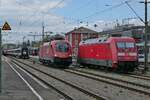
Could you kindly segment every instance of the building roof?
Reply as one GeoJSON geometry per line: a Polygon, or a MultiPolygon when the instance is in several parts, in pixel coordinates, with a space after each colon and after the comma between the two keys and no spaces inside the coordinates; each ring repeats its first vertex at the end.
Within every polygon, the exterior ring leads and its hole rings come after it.
{"type": "MultiPolygon", "coordinates": [[[[106,30],[99,33],[108,33],[119,32],[131,30],[142,29],[146,28],[144,27],[146,26],[133,26],[121,25],[123,26],[119,26],[114,29],[106,30]]],[[[150,27],[149,26],[149,28],[150,28],[150,27]]]]}
{"type": "Polygon", "coordinates": [[[71,31],[66,33],[66,34],[75,33],[99,33],[95,31],[84,27],[81,27],[76,29],[75,27],[75,29],[71,31]]]}
{"type": "MultiPolygon", "coordinates": [[[[134,26],[122,25],[123,26],[118,26],[118,27],[114,29],[106,30],[98,33],[102,35],[108,34],[112,35],[110,34],[120,34],[125,31],[132,31],[140,29],[144,29],[146,27],[144,26],[134,26]]],[[[150,28],[150,27],[149,26],[149,28],[150,28]]]]}

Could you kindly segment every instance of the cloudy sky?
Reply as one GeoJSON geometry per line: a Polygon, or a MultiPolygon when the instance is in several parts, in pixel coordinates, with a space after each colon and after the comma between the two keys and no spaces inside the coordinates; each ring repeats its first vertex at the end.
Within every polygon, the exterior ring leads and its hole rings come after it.
{"type": "MultiPolygon", "coordinates": [[[[117,20],[121,23],[123,19],[124,23],[128,23],[127,18],[131,18],[129,22],[129,23],[142,24],[136,17],[135,15],[128,6],[123,2],[128,1],[129,5],[130,4],[141,18],[144,18],[144,4],[140,4],[139,1],[141,0],[0,0],[0,20],[1,26],[6,20],[11,26],[12,30],[8,32],[3,32],[3,43],[8,42],[22,42],[25,35],[25,40],[32,39],[34,38],[27,35],[32,34],[41,34],[42,28],[42,23],[44,23],[45,29],[45,31],[51,31],[57,33],[66,32],[70,31],[76,27],[84,26],[97,31],[101,31],[106,29],[111,28],[116,24],[117,20]],[[94,27],[94,23],[98,25],[98,27],[94,27]]],[[[37,40],[41,38],[37,37],[37,40]]],[[[150,14],[148,14],[148,18],[149,16],[150,14]]]]}

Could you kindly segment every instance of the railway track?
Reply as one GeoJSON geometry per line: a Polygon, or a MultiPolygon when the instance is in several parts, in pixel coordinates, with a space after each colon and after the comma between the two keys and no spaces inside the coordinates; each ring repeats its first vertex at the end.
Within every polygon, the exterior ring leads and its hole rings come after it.
{"type": "Polygon", "coordinates": [[[95,80],[104,82],[110,84],[114,85],[127,89],[141,93],[143,93],[150,96],[150,90],[149,92],[150,86],[148,86],[144,85],[131,82],[115,78],[111,77],[103,76],[105,75],[100,75],[92,73],[87,72],[85,71],[77,70],[73,69],[75,70],[68,69],[64,71],[68,72],[82,76],[94,79],[95,80]]]}
{"type": "MultiPolygon", "coordinates": [[[[150,85],[148,86],[149,85],[138,84],[140,83],[135,83],[133,82],[120,79],[111,77],[104,75],[96,74],[89,72],[76,69],[68,69],[63,71],[79,75],[85,77],[93,79],[99,81],[103,82],[117,86],[127,89],[141,93],[143,93],[147,95],[150,95],[149,88],[150,90],[150,85]]],[[[146,80],[150,80],[150,78],[142,76],[132,75],[125,75],[127,76],[141,79],[146,80]]]]}
{"type": "Polygon", "coordinates": [[[55,76],[49,74],[45,72],[40,70],[41,69],[37,69],[32,66],[22,62],[16,59],[12,61],[14,62],[13,63],[17,64],[17,65],[25,70],[34,76],[39,79],[43,82],[57,91],[61,94],[65,96],[67,98],[69,99],[67,100],[77,100],[73,98],[72,98],[58,89],[53,86],[52,86],[48,83],[46,82],[42,79],[38,77],[39,76],[34,74],[29,70],[28,70],[20,65],[21,64],[22,64],[30,68],[31,69],[32,69],[41,73],[58,81],[62,82],[62,83],[67,85],[83,93],[88,96],[94,98],[91,100],[104,100],[108,99],[102,96],[100,96],[96,94],[92,93],[92,92],[80,87],[70,83],[62,79],[58,78],[55,76]]]}
{"type": "MultiPolygon", "coordinates": [[[[102,75],[98,75],[93,73],[91,73],[84,71],[78,70],[72,69],[74,70],[70,69],[66,69],[68,70],[63,70],[63,71],[78,75],[92,79],[98,81],[105,82],[105,83],[114,85],[120,87],[130,90],[141,93],[145,94],[150,96],[150,90],[149,92],[150,86],[149,84],[149,86],[145,85],[132,82],[119,79],[115,78],[102,75]]],[[[58,68],[57,70],[59,70],[58,68]]]]}
{"type": "MultiPolygon", "coordinates": [[[[121,87],[131,90],[142,93],[149,95],[150,95],[149,90],[147,91],[144,90],[146,89],[150,89],[150,86],[140,84],[132,82],[119,79],[115,78],[102,75],[98,75],[93,73],[85,72],[87,71],[75,70],[76,69],[72,70],[68,69],[70,70],[64,70],[64,71],[75,74],[86,77],[91,78],[95,80],[104,82],[115,85],[121,87]],[[97,77],[109,79],[115,81],[120,81],[118,82],[126,83],[128,86],[128,84],[133,85],[131,87],[124,85],[120,84],[116,84],[116,82],[112,83],[114,82],[109,82],[104,79],[103,81],[103,79],[95,78],[96,77],[97,77]],[[144,89],[135,88],[137,87],[133,88],[135,86],[141,87],[144,89]]],[[[150,80],[150,78],[149,77],[141,76],[133,75],[129,75],[127,76],[137,78],[145,80],[150,80]]]]}
{"type": "Polygon", "coordinates": [[[18,66],[33,76],[45,84],[49,87],[51,88],[60,94],[66,98],[64,99],[70,100],[74,100],[74,99],[62,91],[56,88],[52,85],[48,83],[42,79],[38,77],[34,74],[22,67],[21,67],[22,66],[18,64],[18,63],[13,61],[13,63],[11,64],[16,65],[18,66]]]}
{"type": "MultiPolygon", "coordinates": [[[[134,74],[133,73],[130,73],[130,75],[129,74],[125,74],[126,77],[128,75],[129,77],[139,78],[139,79],[150,80],[150,75],[148,76],[148,75],[142,75],[142,74],[139,75],[139,74],[135,74],[135,73],[134,74]]],[[[32,62],[36,60],[32,58],[28,59],[28,61],[32,62]]],[[[40,63],[39,62],[36,62],[36,63],[38,63],[38,64],[43,65],[40,63]]],[[[34,63],[35,63],[35,62],[34,63]]],[[[149,64],[150,64],[150,63],[149,64]]]]}
{"type": "MultiPolygon", "coordinates": [[[[140,79],[147,80],[149,81],[150,80],[150,76],[142,75],[138,75],[131,73],[131,75],[127,74],[124,75],[126,76],[140,79]]],[[[149,85],[148,87],[143,85],[137,84],[132,82],[128,82],[121,80],[116,79],[112,78],[115,80],[122,81],[123,82],[130,83],[135,85],[149,88],[149,85]]],[[[33,62],[34,59],[30,59],[27,61],[33,62]]],[[[95,74],[91,73],[89,74],[91,74],[95,76],[95,74]]],[[[102,77],[109,78],[109,77],[102,76],[102,77]]],[[[37,61],[37,63],[41,65],[41,63],[38,63],[37,61]]],[[[96,76],[97,76],[97,75],[96,74],[96,76]]],[[[100,75],[99,74],[99,76],[100,76],[100,75]]]]}
{"type": "MultiPolygon", "coordinates": [[[[132,74],[117,74],[123,76],[131,77],[144,80],[150,81],[150,76],[146,75],[138,75],[134,74],[130,73],[132,74]]],[[[100,76],[102,75],[98,75],[91,72],[88,72],[76,69],[72,69],[78,71],[89,74],[96,76],[100,76]]],[[[94,73],[94,71],[97,72],[103,72],[101,71],[95,71],[97,70],[89,69],[92,70],[94,73]]],[[[107,76],[102,76],[105,77],[107,78],[107,76]]],[[[118,80],[116,79],[114,78],[114,80],[118,80]]],[[[122,82],[126,82],[124,81],[122,80],[122,82]]],[[[109,78],[109,77],[108,76],[108,78],[109,78]]],[[[131,82],[131,84],[132,84],[132,83],[131,82]]],[[[137,83],[137,85],[138,85],[138,84],[137,83]]]]}
{"type": "Polygon", "coordinates": [[[135,78],[137,78],[150,81],[150,76],[144,75],[138,75],[132,74],[134,75],[127,75],[127,76],[135,78]]]}

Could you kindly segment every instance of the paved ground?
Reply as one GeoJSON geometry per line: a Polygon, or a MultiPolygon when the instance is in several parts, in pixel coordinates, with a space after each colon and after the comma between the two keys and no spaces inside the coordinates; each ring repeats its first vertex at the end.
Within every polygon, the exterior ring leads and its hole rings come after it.
{"type": "Polygon", "coordinates": [[[39,81],[38,82],[33,79],[33,77],[29,77],[26,73],[22,71],[14,65],[9,62],[11,61],[8,61],[15,69],[25,80],[25,81],[13,70],[7,62],[3,59],[2,68],[2,93],[0,95],[0,100],[61,100],[61,99],[63,100],[63,96],[62,96],[52,89],[46,86],[42,85],[38,83],[39,81]],[[33,89],[31,92],[31,88],[33,89]],[[28,82],[28,86],[27,84],[28,82]]]}
{"type": "Polygon", "coordinates": [[[23,79],[22,81],[18,75],[17,77],[17,75],[9,66],[6,62],[3,62],[2,65],[2,93],[0,95],[0,100],[37,100],[37,99],[27,86],[23,81],[23,79]]]}

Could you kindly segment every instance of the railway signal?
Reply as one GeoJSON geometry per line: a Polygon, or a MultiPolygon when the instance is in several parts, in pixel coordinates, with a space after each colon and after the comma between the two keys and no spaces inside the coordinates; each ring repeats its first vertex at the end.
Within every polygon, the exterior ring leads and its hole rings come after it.
{"type": "Polygon", "coordinates": [[[1,35],[2,30],[6,31],[11,30],[11,28],[9,24],[7,23],[9,22],[5,22],[3,26],[2,27],[1,29],[0,27],[0,94],[2,91],[2,69],[1,71],[2,67],[2,33],[1,35]]]}

